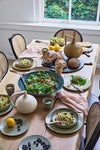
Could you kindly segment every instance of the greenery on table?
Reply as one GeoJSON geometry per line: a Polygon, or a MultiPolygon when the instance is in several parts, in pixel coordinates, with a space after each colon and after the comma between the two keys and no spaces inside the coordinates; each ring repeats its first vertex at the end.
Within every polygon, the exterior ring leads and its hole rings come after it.
{"type": "MultiPolygon", "coordinates": [[[[72,0],[71,18],[73,20],[86,20],[90,21],[90,20],[94,21],[96,20],[97,12],[98,0],[93,1],[89,0],[72,0]]],[[[69,0],[44,0],[44,10],[45,18],[63,19],[68,19],[68,18],[69,12],[68,14],[69,8],[69,0]]]]}

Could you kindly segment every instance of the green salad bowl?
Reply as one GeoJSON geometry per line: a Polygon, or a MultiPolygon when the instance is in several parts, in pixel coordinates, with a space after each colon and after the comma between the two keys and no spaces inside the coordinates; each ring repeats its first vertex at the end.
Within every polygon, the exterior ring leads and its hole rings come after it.
{"type": "Polygon", "coordinates": [[[62,88],[64,83],[64,81],[62,77],[60,77],[62,76],[54,72],[48,71],[34,71],[36,72],[31,72],[22,76],[18,81],[18,85],[21,90],[27,90],[28,93],[38,96],[43,96],[51,94],[56,92],[62,88]],[[35,83],[33,86],[31,82],[34,82],[32,81],[29,83],[31,84],[30,86],[28,82],[27,84],[27,79],[29,79],[30,75],[38,76],[36,75],[40,74],[40,77],[38,78],[40,86],[37,86],[38,82],[37,84],[37,81],[34,81],[35,83]],[[43,89],[47,86],[47,89],[50,85],[51,83],[51,79],[52,77],[52,83],[54,78],[55,84],[55,86],[54,86],[49,90],[46,92],[42,92],[44,93],[40,92],[44,90],[45,91],[47,91],[43,89]],[[43,80],[41,75],[42,73],[47,75],[47,79],[48,78],[50,79],[49,81],[48,79],[46,83],[49,84],[45,86],[45,85],[42,83],[46,81],[46,79],[44,78],[43,80]],[[31,86],[29,91],[29,88],[26,87],[29,86],[27,87],[31,86]],[[41,91],[38,90],[42,89],[41,90],[41,91]],[[37,90],[38,92],[35,91],[37,90]],[[34,89],[33,88],[34,85],[34,89]],[[32,88],[33,90],[31,90],[32,88]]]}

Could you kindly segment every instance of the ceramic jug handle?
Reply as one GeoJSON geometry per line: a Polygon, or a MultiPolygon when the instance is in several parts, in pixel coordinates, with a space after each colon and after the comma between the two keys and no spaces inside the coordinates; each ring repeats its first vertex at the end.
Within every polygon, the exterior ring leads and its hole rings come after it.
{"type": "Polygon", "coordinates": [[[22,91],[16,92],[11,95],[11,105],[12,103],[13,107],[17,108],[16,107],[14,103],[13,98],[15,95],[23,94],[27,94],[27,91],[26,90],[22,91]]]}

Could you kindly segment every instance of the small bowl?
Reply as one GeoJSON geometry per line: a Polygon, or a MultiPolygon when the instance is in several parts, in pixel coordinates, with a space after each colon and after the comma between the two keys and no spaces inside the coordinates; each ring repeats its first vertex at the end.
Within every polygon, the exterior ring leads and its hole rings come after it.
{"type": "Polygon", "coordinates": [[[64,47],[64,39],[59,37],[53,37],[50,39],[50,43],[51,45],[60,44],[58,45],[62,47],[63,45],[64,47]]]}
{"type": "Polygon", "coordinates": [[[57,118],[58,113],[65,112],[67,115],[67,112],[73,115],[74,116],[74,120],[73,123],[66,125],[61,124],[57,123],[53,124],[56,126],[60,128],[68,129],[69,128],[73,128],[76,124],[77,126],[78,120],[78,115],[74,110],[66,108],[59,108],[61,109],[56,109],[52,112],[51,117],[51,119],[53,122],[58,121],[60,120],[55,120],[56,116],[57,118]]]}
{"type": "Polygon", "coordinates": [[[53,99],[49,97],[45,98],[44,97],[43,102],[44,107],[46,110],[50,110],[52,106],[53,103],[53,99]]]}
{"type": "Polygon", "coordinates": [[[1,106],[1,104],[0,105],[0,112],[5,110],[9,108],[10,104],[10,97],[6,95],[0,94],[0,102],[1,103],[4,103],[5,100],[5,104],[6,105],[1,106]],[[8,99],[5,99],[6,98],[8,99]]]}
{"type": "Polygon", "coordinates": [[[15,61],[15,66],[19,68],[28,68],[32,66],[33,64],[33,59],[32,58],[22,57],[24,58],[20,58],[15,61]],[[23,64],[22,60],[23,61],[26,60],[30,62],[26,64],[23,64]]]}

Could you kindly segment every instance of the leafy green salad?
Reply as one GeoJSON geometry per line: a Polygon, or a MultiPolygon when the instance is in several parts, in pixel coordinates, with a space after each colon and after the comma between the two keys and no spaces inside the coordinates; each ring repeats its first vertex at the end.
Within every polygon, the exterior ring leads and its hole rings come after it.
{"type": "Polygon", "coordinates": [[[54,93],[57,88],[58,88],[58,84],[55,77],[52,73],[47,73],[44,71],[39,72],[41,71],[37,72],[36,74],[31,74],[29,77],[26,81],[26,90],[29,92],[36,94],[45,94],[54,93]]]}
{"type": "Polygon", "coordinates": [[[82,78],[81,76],[73,75],[71,75],[71,79],[70,82],[72,83],[80,86],[85,85],[85,84],[87,80],[86,78],[82,78]]]}

